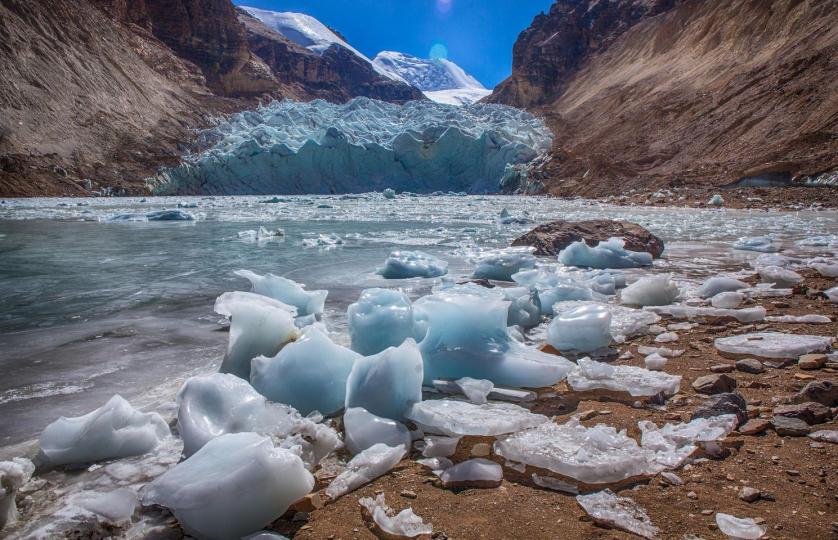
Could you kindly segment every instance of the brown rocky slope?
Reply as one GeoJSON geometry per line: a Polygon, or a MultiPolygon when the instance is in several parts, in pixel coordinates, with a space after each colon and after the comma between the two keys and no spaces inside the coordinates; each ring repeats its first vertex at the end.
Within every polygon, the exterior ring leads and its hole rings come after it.
{"type": "Polygon", "coordinates": [[[838,87],[834,82],[838,69],[838,0],[622,0],[608,3],[591,0],[557,0],[548,13],[539,15],[515,43],[512,75],[498,86],[487,100],[526,108],[544,115],[556,135],[553,158],[543,173],[547,191],[554,194],[598,196],[624,193],[630,189],[653,190],[663,186],[722,185],[742,178],[780,171],[790,177],[816,174],[838,168],[838,87]]]}

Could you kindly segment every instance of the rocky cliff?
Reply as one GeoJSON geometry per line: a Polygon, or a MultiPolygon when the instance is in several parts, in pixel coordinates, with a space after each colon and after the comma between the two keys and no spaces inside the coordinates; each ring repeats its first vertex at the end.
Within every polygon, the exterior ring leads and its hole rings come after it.
{"type": "Polygon", "coordinates": [[[557,0],[548,13],[539,15],[519,37],[514,47],[512,75],[498,86],[488,101],[524,107],[544,115],[556,134],[552,160],[542,173],[548,191],[557,194],[605,195],[622,193],[632,188],[647,190],[664,186],[717,185],[748,177],[780,172],[787,178],[815,174],[838,167],[838,87],[834,83],[838,68],[838,0],[557,0]]]}

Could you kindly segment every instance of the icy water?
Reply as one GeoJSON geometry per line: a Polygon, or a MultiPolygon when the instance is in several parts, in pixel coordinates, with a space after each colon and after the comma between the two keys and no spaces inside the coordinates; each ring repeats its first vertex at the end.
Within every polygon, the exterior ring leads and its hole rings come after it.
{"type": "Polygon", "coordinates": [[[345,342],[345,309],[365,287],[402,287],[412,298],[428,293],[438,279],[384,280],[374,272],[392,249],[420,249],[450,261],[450,276],[467,278],[474,266],[470,258],[480,250],[508,246],[510,241],[534,225],[499,225],[497,217],[503,208],[536,224],[559,218],[572,220],[596,218],[630,219],[645,226],[663,238],[668,250],[655,267],[689,280],[736,268],[755,253],[732,251],[729,245],[738,237],[772,234],[790,250],[815,255],[819,248],[796,247],[795,242],[806,237],[838,233],[838,212],[778,212],[614,207],[586,201],[567,201],[530,197],[473,196],[400,197],[390,199],[374,194],[357,196],[280,197],[278,202],[265,203],[266,197],[111,199],[41,199],[7,200],[0,203],[0,416],[0,448],[30,440],[59,415],[76,416],[100,406],[116,392],[138,405],[152,407],[171,401],[181,382],[190,375],[213,370],[219,363],[228,338],[212,309],[215,297],[227,290],[248,290],[250,284],[232,273],[241,268],[284,275],[314,289],[328,289],[326,324],[345,342]],[[176,208],[179,202],[195,221],[111,221],[114,216],[176,208]],[[239,238],[237,233],[262,227],[285,230],[283,239],[259,242],[239,238]]]}

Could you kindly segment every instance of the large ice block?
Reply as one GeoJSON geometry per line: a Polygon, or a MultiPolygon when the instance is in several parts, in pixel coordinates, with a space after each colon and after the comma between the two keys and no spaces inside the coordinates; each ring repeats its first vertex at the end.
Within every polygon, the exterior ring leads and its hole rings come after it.
{"type": "Polygon", "coordinates": [[[531,253],[529,248],[524,249],[520,248],[506,248],[506,249],[491,251],[480,256],[477,261],[477,266],[474,271],[473,277],[481,279],[486,279],[502,281],[512,281],[512,275],[524,269],[533,268],[535,264],[535,259],[531,253]]]}
{"type": "Polygon", "coordinates": [[[547,342],[556,349],[560,351],[568,351],[589,352],[609,345],[612,338],[610,333],[611,313],[604,305],[587,304],[557,312],[554,318],[549,325],[547,342]]]}
{"type": "Polygon", "coordinates": [[[328,291],[322,290],[306,291],[304,286],[290,279],[269,273],[263,276],[247,270],[238,270],[233,273],[247,279],[251,282],[252,288],[254,293],[273,298],[288,305],[296,307],[298,316],[314,315],[319,317],[323,312],[328,291]]]}
{"type": "Polygon", "coordinates": [[[422,401],[423,362],[419,349],[413,339],[409,338],[397,347],[391,347],[373,356],[362,357],[356,360],[347,381],[345,405],[347,409],[353,407],[362,407],[373,414],[399,421],[411,404],[422,401]]]}
{"type": "Polygon", "coordinates": [[[614,269],[650,266],[653,261],[652,255],[646,252],[638,252],[626,250],[624,239],[613,237],[605,241],[599,242],[597,246],[591,247],[584,241],[577,241],[570,244],[558,254],[558,260],[565,265],[599,269],[614,269]]]}
{"type": "Polygon", "coordinates": [[[681,292],[677,285],[673,282],[670,274],[663,274],[661,275],[649,276],[641,278],[630,285],[621,292],[621,302],[625,304],[639,306],[658,306],[671,304],[679,297],[681,292]]]}
{"type": "Polygon", "coordinates": [[[390,347],[398,347],[407,337],[414,337],[412,304],[405,294],[395,290],[374,288],[364,290],[361,294],[359,300],[348,307],[347,316],[352,349],[366,356],[376,354],[390,347]]]}
{"type": "Polygon", "coordinates": [[[402,279],[418,277],[427,278],[438,277],[447,274],[448,270],[448,263],[434,256],[421,251],[402,251],[398,250],[390,253],[383,266],[377,269],[377,273],[386,279],[402,279]]]}
{"type": "Polygon", "coordinates": [[[757,332],[721,338],[717,338],[714,342],[715,347],[724,353],[781,359],[786,358],[796,358],[804,354],[826,351],[836,339],[829,336],[803,335],[790,334],[775,332],[757,332]]]}

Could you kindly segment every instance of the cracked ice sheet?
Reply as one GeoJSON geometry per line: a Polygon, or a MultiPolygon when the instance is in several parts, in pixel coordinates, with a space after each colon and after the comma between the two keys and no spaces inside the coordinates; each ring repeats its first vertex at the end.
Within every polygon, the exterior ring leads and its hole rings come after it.
{"type": "Polygon", "coordinates": [[[576,500],[586,513],[598,523],[604,526],[630,532],[647,539],[655,538],[660,534],[660,530],[653,525],[645,510],[635,503],[632,499],[615,495],[611,490],[607,489],[586,495],[577,495],[576,500]]]}
{"type": "Polygon", "coordinates": [[[625,392],[634,397],[646,397],[660,394],[673,395],[679,391],[681,376],[668,374],[663,372],[649,370],[633,366],[618,365],[614,366],[586,358],[578,359],[578,367],[568,375],[567,382],[574,391],[586,391],[602,389],[620,392],[625,392]]]}
{"type": "Polygon", "coordinates": [[[667,424],[660,428],[650,421],[642,421],[637,424],[642,431],[641,447],[653,451],[655,455],[654,462],[662,469],[668,468],[672,469],[680,467],[698,448],[697,443],[715,441],[728,435],[737,426],[737,419],[734,414],[716,416],[708,418],[697,418],[688,423],[672,424],[667,424]]]}
{"type": "Polygon", "coordinates": [[[763,320],[766,314],[766,310],[761,306],[739,309],[728,309],[709,307],[699,307],[693,306],[672,304],[664,306],[648,306],[643,309],[661,315],[668,315],[677,319],[692,319],[698,317],[731,317],[736,319],[741,322],[755,322],[763,320]]]}
{"type": "Polygon", "coordinates": [[[799,335],[776,332],[759,332],[715,339],[714,346],[721,352],[731,354],[742,354],[766,358],[782,359],[799,357],[804,354],[825,351],[836,340],[831,336],[799,335]]]}
{"type": "Polygon", "coordinates": [[[514,432],[539,425],[549,421],[546,416],[532,413],[522,407],[509,403],[487,403],[479,405],[465,401],[446,399],[423,401],[412,406],[405,416],[412,420],[425,430],[436,431],[452,436],[464,436],[468,435],[491,436],[514,432]]]}

